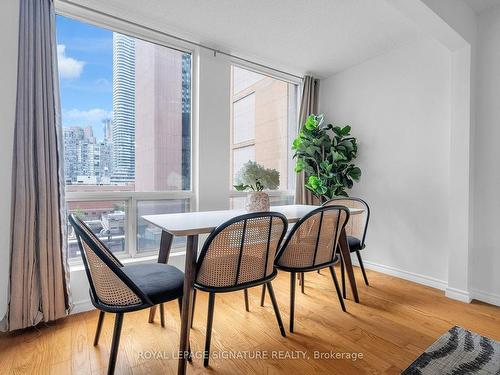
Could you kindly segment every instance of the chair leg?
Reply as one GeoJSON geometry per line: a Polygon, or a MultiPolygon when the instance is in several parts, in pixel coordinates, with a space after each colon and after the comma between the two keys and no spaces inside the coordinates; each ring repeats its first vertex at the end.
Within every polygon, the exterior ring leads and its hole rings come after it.
{"type": "Polygon", "coordinates": [[[262,287],[261,299],[260,306],[264,306],[266,291],[266,286],[264,283],[262,287]]]}
{"type": "Polygon", "coordinates": [[[360,253],[357,249],[356,253],[360,267],[361,269],[365,284],[368,286],[369,286],[369,284],[365,270],[360,253]]]}
{"type": "Polygon", "coordinates": [[[322,270],[318,269],[317,272],[318,274],[322,274],[321,273],[320,271],[322,270]]]}
{"type": "Polygon", "coordinates": [[[104,311],[100,311],[99,315],[98,322],[95,334],[93,346],[97,346],[98,344],[101,332],[104,319],[105,313],[104,311]]]}
{"type": "Polygon", "coordinates": [[[273,307],[278,324],[282,337],[286,337],[285,329],[284,328],[279,309],[271,282],[267,282],[267,286],[269,290],[269,294],[273,307]]]}
{"type": "Polygon", "coordinates": [[[154,306],[150,308],[149,316],[148,321],[150,323],[154,323],[154,319],[156,311],[156,306],[154,306]]]}
{"type": "Polygon", "coordinates": [[[301,293],[304,294],[305,292],[305,279],[304,272],[301,272],[300,276],[301,278],[301,293]]]}
{"type": "Polygon", "coordinates": [[[208,315],[207,319],[206,338],[204,356],[204,364],[203,362],[204,367],[208,367],[209,363],[210,352],[210,348],[212,329],[214,313],[215,295],[215,293],[210,293],[209,296],[208,315]]]}
{"type": "Polygon", "coordinates": [[[346,297],[346,289],[345,272],[345,267],[342,259],[340,259],[341,269],[341,275],[342,289],[342,293],[344,300],[346,297]]]}
{"type": "Polygon", "coordinates": [[[291,333],[293,333],[294,329],[294,320],[295,300],[295,280],[296,274],[295,272],[291,272],[290,285],[290,319],[289,328],[291,333]]]}
{"type": "Polygon", "coordinates": [[[160,315],[161,327],[165,327],[165,319],[164,304],[162,304],[164,303],[160,304],[160,315]]]}
{"type": "Polygon", "coordinates": [[[115,370],[118,351],[121,333],[123,322],[124,313],[116,313],[113,335],[109,361],[107,375],[113,375],[115,370]]]}
{"type": "MultiPolygon", "coordinates": [[[[178,298],[178,303],[180,315],[181,320],[182,318],[182,296],[178,298]]],[[[188,343],[188,350],[189,354],[187,359],[188,359],[189,362],[192,362],[192,356],[190,348],[190,343],[188,343]]],[[[193,292],[193,296],[195,296],[194,292],[197,290],[194,290],[193,292]]]]}
{"type": "Polygon", "coordinates": [[[338,281],[336,276],[335,271],[333,266],[330,266],[329,268],[331,273],[334,284],[342,310],[345,312],[346,312],[346,310],[343,297],[341,294],[341,293],[338,281]]]}
{"type": "Polygon", "coordinates": [[[193,291],[193,299],[191,315],[191,327],[189,328],[193,328],[194,315],[195,309],[196,298],[197,294],[197,290],[195,288],[193,291]]]}
{"type": "Polygon", "coordinates": [[[244,293],[245,307],[246,311],[249,312],[249,302],[248,293],[248,289],[244,289],[244,293]]]}

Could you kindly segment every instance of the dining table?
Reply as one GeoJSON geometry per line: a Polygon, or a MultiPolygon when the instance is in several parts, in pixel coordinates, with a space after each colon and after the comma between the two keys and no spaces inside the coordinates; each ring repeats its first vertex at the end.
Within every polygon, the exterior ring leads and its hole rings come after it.
{"type": "MultiPolygon", "coordinates": [[[[218,211],[206,211],[179,213],[147,215],[141,216],[145,221],[154,225],[162,230],[158,259],[158,263],[168,263],[170,251],[174,237],[187,237],[184,272],[184,281],[181,314],[181,328],[178,361],[178,375],[186,374],[187,361],[190,355],[189,338],[192,316],[193,292],[195,277],[199,235],[210,233],[221,224],[237,216],[249,213],[244,210],[220,210],[218,211]]],[[[345,228],[340,234],[338,247],[351,287],[354,302],[359,303],[359,299],[350,254],[345,228]]],[[[295,223],[319,206],[312,205],[283,205],[281,206],[271,206],[270,211],[282,213],[290,224],[295,223]]],[[[349,208],[350,215],[362,214],[364,209],[349,208]]],[[[153,306],[150,311],[149,322],[153,321],[156,310],[153,306]]]]}

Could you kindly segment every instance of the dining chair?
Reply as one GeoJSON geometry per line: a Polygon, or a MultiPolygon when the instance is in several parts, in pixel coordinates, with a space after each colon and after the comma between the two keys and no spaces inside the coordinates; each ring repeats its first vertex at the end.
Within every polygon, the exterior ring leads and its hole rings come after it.
{"type": "Polygon", "coordinates": [[[107,374],[114,374],[124,315],[126,313],[136,311],[177,299],[180,308],[182,301],[184,273],[173,266],[159,263],[149,264],[137,264],[124,266],[116,257],[99,239],[83,221],[72,213],[68,219],[74,229],[77,240],[90,286],[90,295],[93,305],[100,311],[93,346],[98,345],[104,319],[105,313],[115,313],[115,321],[107,374]]]}
{"type": "Polygon", "coordinates": [[[273,265],[276,253],[281,243],[287,228],[287,220],[283,214],[271,212],[261,212],[242,215],[234,218],[222,224],[211,233],[205,242],[200,253],[197,263],[194,288],[209,293],[208,313],[204,357],[204,367],[209,365],[210,347],[214,314],[215,294],[238,291],[265,284],[268,289],[280,331],[282,336],[286,336],[278,306],[272,286],[272,280],[276,277],[277,272],[273,265]]]}
{"type": "Polygon", "coordinates": [[[278,253],[275,262],[275,267],[280,270],[290,272],[290,332],[294,332],[295,294],[296,274],[314,271],[325,268],[329,268],[341,307],[345,313],[346,310],[334,268],[335,264],[339,262],[337,251],[338,241],[342,230],[350,218],[349,210],[342,206],[323,206],[312,211],[300,220],[292,229],[278,253]]]}
{"type": "MultiPolygon", "coordinates": [[[[340,205],[351,208],[363,209],[363,213],[351,216],[351,217],[345,228],[350,252],[355,252],[361,269],[365,284],[368,286],[369,284],[368,280],[360,252],[365,248],[365,241],[370,215],[370,209],[367,203],[363,199],[352,197],[337,197],[339,198],[334,198],[324,203],[323,206],[340,205]]],[[[345,273],[344,263],[341,262],[342,284],[342,288],[344,299],[346,295],[345,273]]]]}

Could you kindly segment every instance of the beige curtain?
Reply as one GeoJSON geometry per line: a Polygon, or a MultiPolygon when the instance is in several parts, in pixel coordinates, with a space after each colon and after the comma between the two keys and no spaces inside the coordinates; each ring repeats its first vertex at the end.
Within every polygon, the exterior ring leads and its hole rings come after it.
{"type": "Polygon", "coordinates": [[[69,308],[66,250],[64,246],[63,193],[60,152],[60,115],[56,53],[54,4],[52,0],[22,0],[20,4],[18,67],[18,78],[13,162],[12,217],[9,295],[8,311],[0,326],[3,331],[11,331],[58,319],[66,315],[69,308]]]}
{"type": "MultiPolygon", "coordinates": [[[[300,132],[307,118],[311,114],[317,114],[319,98],[319,87],[320,81],[310,76],[305,76],[303,82],[301,101],[299,115],[298,131],[300,132]]],[[[305,181],[304,171],[303,173],[297,174],[296,180],[295,203],[298,204],[318,204],[318,202],[311,193],[311,192],[304,187],[305,181]]]]}

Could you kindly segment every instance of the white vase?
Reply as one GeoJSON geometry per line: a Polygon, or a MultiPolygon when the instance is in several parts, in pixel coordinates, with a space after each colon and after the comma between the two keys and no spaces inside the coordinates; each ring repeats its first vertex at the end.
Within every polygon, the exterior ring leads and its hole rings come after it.
{"type": "Polygon", "coordinates": [[[248,212],[261,212],[270,210],[270,203],[268,194],[264,192],[261,191],[257,192],[248,192],[246,199],[245,207],[248,212]]]}

